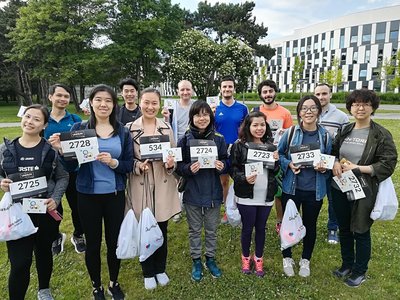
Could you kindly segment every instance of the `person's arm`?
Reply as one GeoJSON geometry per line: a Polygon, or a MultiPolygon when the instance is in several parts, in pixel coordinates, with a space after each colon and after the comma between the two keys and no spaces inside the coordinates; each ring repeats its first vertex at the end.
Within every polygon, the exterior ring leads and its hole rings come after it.
{"type": "Polygon", "coordinates": [[[231,154],[229,158],[230,160],[230,174],[233,180],[236,184],[243,184],[247,182],[246,179],[244,168],[244,163],[246,163],[242,161],[242,156],[241,145],[239,145],[237,141],[232,145],[231,154]]]}
{"type": "Polygon", "coordinates": [[[49,198],[53,199],[55,202],[57,207],[61,202],[61,200],[68,186],[69,182],[69,175],[64,169],[59,159],[57,159],[57,163],[54,172],[52,180],[54,180],[55,183],[54,188],[49,198]]]}

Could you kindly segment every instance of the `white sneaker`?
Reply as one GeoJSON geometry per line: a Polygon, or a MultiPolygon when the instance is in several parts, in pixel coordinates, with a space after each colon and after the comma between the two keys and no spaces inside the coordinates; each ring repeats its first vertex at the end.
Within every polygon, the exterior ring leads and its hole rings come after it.
{"type": "Polygon", "coordinates": [[[294,268],[295,263],[293,259],[289,257],[285,257],[287,258],[283,258],[283,269],[286,276],[291,277],[295,275],[293,266],[294,268]]]}
{"type": "Polygon", "coordinates": [[[182,218],[182,216],[180,212],[179,214],[177,214],[172,217],[172,221],[176,223],[178,223],[182,218]]]}
{"type": "Polygon", "coordinates": [[[310,276],[310,261],[306,259],[301,259],[299,263],[300,268],[299,272],[299,276],[303,277],[307,277],[310,276]]]}
{"type": "Polygon", "coordinates": [[[156,274],[156,278],[158,283],[160,286],[164,286],[168,284],[170,280],[166,273],[165,272],[163,273],[156,274]]]}
{"type": "Polygon", "coordinates": [[[53,298],[49,288],[45,289],[40,289],[37,294],[37,299],[40,300],[54,300],[54,298],[53,298]]]}
{"type": "Polygon", "coordinates": [[[151,278],[144,278],[144,281],[145,289],[150,290],[155,289],[157,286],[156,279],[153,277],[149,277],[151,278]]]}

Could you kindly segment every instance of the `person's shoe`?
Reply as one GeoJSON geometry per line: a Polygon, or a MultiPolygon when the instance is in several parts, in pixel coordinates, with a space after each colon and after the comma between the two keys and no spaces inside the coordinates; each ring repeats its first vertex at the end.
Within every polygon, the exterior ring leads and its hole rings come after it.
{"type": "Polygon", "coordinates": [[[212,277],[217,278],[221,277],[222,273],[220,269],[218,267],[214,258],[208,257],[206,257],[205,267],[208,269],[212,276],[212,277]]]}
{"type": "Polygon", "coordinates": [[[289,257],[285,257],[287,258],[283,258],[283,270],[286,276],[291,277],[295,275],[293,266],[294,268],[295,263],[293,259],[289,257]]]}
{"type": "Polygon", "coordinates": [[[149,278],[144,278],[144,285],[146,290],[151,290],[156,288],[157,286],[156,280],[155,277],[151,277],[149,278]]]}
{"type": "Polygon", "coordinates": [[[119,283],[114,281],[113,286],[108,286],[108,291],[107,291],[110,296],[112,296],[112,300],[124,300],[125,298],[125,296],[123,292],[120,287],[119,283]]]}
{"type": "Polygon", "coordinates": [[[40,289],[37,294],[37,299],[40,300],[54,300],[54,299],[51,293],[49,288],[45,289],[40,289]]]}
{"type": "Polygon", "coordinates": [[[299,268],[300,266],[299,272],[299,276],[304,277],[309,277],[310,275],[310,261],[302,258],[299,263],[299,268]]]}
{"type": "Polygon", "coordinates": [[[53,241],[52,246],[52,252],[53,256],[57,255],[63,252],[64,250],[64,245],[66,238],[66,234],[64,233],[59,233],[59,234],[56,240],[53,241]]]}
{"type": "Polygon", "coordinates": [[[263,277],[265,273],[264,274],[263,265],[263,258],[257,258],[254,254],[254,258],[255,272],[256,276],[261,277],[263,277]]]}
{"type": "Polygon", "coordinates": [[[95,288],[94,288],[92,293],[93,295],[93,299],[96,300],[106,300],[104,293],[104,290],[102,286],[101,287],[95,288]]]}
{"type": "Polygon", "coordinates": [[[228,224],[229,223],[226,213],[224,213],[223,217],[221,219],[221,224],[228,224]]]}
{"type": "Polygon", "coordinates": [[[179,214],[177,214],[172,217],[172,221],[176,223],[178,223],[182,218],[182,216],[180,212],[179,214]]]}
{"type": "Polygon", "coordinates": [[[344,279],[346,276],[350,275],[352,270],[348,267],[343,266],[333,271],[332,274],[340,279],[344,279]]]}
{"type": "Polygon", "coordinates": [[[203,275],[203,269],[200,257],[199,259],[193,259],[192,270],[191,277],[194,281],[198,282],[202,279],[203,275]]]}
{"type": "Polygon", "coordinates": [[[72,235],[71,238],[71,242],[74,246],[76,252],[79,253],[84,253],[86,250],[86,246],[85,239],[83,235],[79,236],[72,235]]]}
{"type": "Polygon", "coordinates": [[[242,255],[241,257],[242,265],[242,273],[246,274],[247,275],[251,274],[251,257],[246,257],[242,255]]]}
{"type": "Polygon", "coordinates": [[[156,279],[158,283],[160,286],[164,286],[168,284],[170,280],[166,273],[165,272],[163,273],[156,274],[156,279]]]}
{"type": "Polygon", "coordinates": [[[339,242],[339,238],[338,234],[336,230],[328,230],[327,242],[330,244],[338,244],[339,242]]]}
{"type": "Polygon", "coordinates": [[[277,222],[275,225],[275,230],[278,236],[280,234],[281,224],[281,222],[277,222]]]}
{"type": "Polygon", "coordinates": [[[366,278],[365,274],[360,274],[362,275],[356,274],[352,274],[351,276],[347,278],[344,282],[347,286],[351,287],[355,287],[355,288],[360,286],[365,280],[366,282],[366,278]]]}

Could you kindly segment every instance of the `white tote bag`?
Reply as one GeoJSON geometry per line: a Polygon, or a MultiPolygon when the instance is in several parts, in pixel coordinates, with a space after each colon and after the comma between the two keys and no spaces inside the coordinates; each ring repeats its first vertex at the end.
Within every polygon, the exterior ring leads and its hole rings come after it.
{"type": "Polygon", "coordinates": [[[293,246],[300,242],[306,234],[306,229],[303,224],[302,219],[293,200],[289,199],[286,205],[281,225],[280,233],[281,243],[281,250],[283,250],[293,246]]]}
{"type": "Polygon", "coordinates": [[[142,211],[139,223],[139,261],[142,262],[152,255],[159,247],[161,247],[164,241],[163,235],[153,214],[150,209],[147,207],[142,211]]]}
{"type": "Polygon", "coordinates": [[[27,213],[23,212],[21,203],[13,203],[10,192],[6,192],[0,202],[0,241],[7,241],[16,240],[28,236],[37,232],[38,228],[35,228],[32,221],[27,213]]]}
{"type": "Polygon", "coordinates": [[[228,193],[226,200],[226,213],[228,220],[229,224],[234,227],[239,226],[241,223],[241,216],[237,207],[236,202],[236,198],[234,192],[233,184],[231,184],[228,193]]]}
{"type": "Polygon", "coordinates": [[[376,200],[375,205],[369,217],[374,220],[392,220],[395,218],[398,208],[398,201],[394,187],[391,177],[388,177],[385,181],[380,182],[376,200]]]}
{"type": "Polygon", "coordinates": [[[118,239],[118,245],[116,250],[116,254],[118,259],[128,259],[133,258],[137,256],[139,252],[139,238],[138,223],[134,213],[132,209],[130,209],[125,216],[120,228],[118,239]]]}

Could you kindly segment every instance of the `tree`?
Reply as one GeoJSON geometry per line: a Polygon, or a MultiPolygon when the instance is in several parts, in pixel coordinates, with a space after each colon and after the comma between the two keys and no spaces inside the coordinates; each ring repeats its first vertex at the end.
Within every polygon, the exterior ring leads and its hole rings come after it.
{"type": "Polygon", "coordinates": [[[339,60],[338,58],[334,58],[331,64],[331,65],[330,69],[320,74],[320,81],[328,84],[333,87],[333,92],[337,91],[338,84],[339,85],[343,83],[343,72],[339,64],[339,60]]]}
{"type": "Polygon", "coordinates": [[[390,87],[390,82],[394,74],[395,70],[395,61],[393,61],[393,58],[385,58],[385,59],[379,69],[379,79],[381,82],[382,87],[381,89],[384,94],[387,90],[387,87],[390,87]]]}
{"type": "Polygon", "coordinates": [[[128,76],[129,75],[137,79],[142,85],[146,86],[160,82],[162,78],[161,67],[169,52],[171,52],[173,43],[178,39],[184,27],[184,22],[185,12],[180,9],[178,5],[172,5],[170,0],[142,0],[138,1],[126,0],[117,0],[115,8],[112,13],[112,19],[109,34],[112,44],[108,46],[107,51],[108,55],[115,61],[115,73],[119,78],[128,76]]]}
{"type": "Polygon", "coordinates": [[[296,92],[298,83],[302,77],[303,72],[304,68],[304,61],[301,61],[300,57],[296,55],[295,60],[293,67],[292,76],[292,82],[291,80],[292,86],[292,91],[295,92],[296,92]]]}
{"type": "Polygon", "coordinates": [[[275,50],[268,45],[264,45],[258,44],[258,40],[267,36],[268,28],[264,27],[263,23],[259,24],[256,23],[256,18],[251,15],[255,6],[254,2],[246,2],[238,4],[228,3],[229,4],[217,2],[214,6],[206,2],[199,2],[197,12],[194,13],[193,18],[193,24],[194,28],[201,30],[209,36],[216,35],[216,41],[222,43],[229,37],[234,37],[244,42],[254,49],[257,56],[263,56],[268,60],[275,54],[275,50]]]}
{"type": "Polygon", "coordinates": [[[392,89],[400,89],[400,49],[398,52],[397,50],[396,56],[393,57],[394,62],[394,66],[393,72],[394,76],[393,80],[389,84],[392,89]]]}

